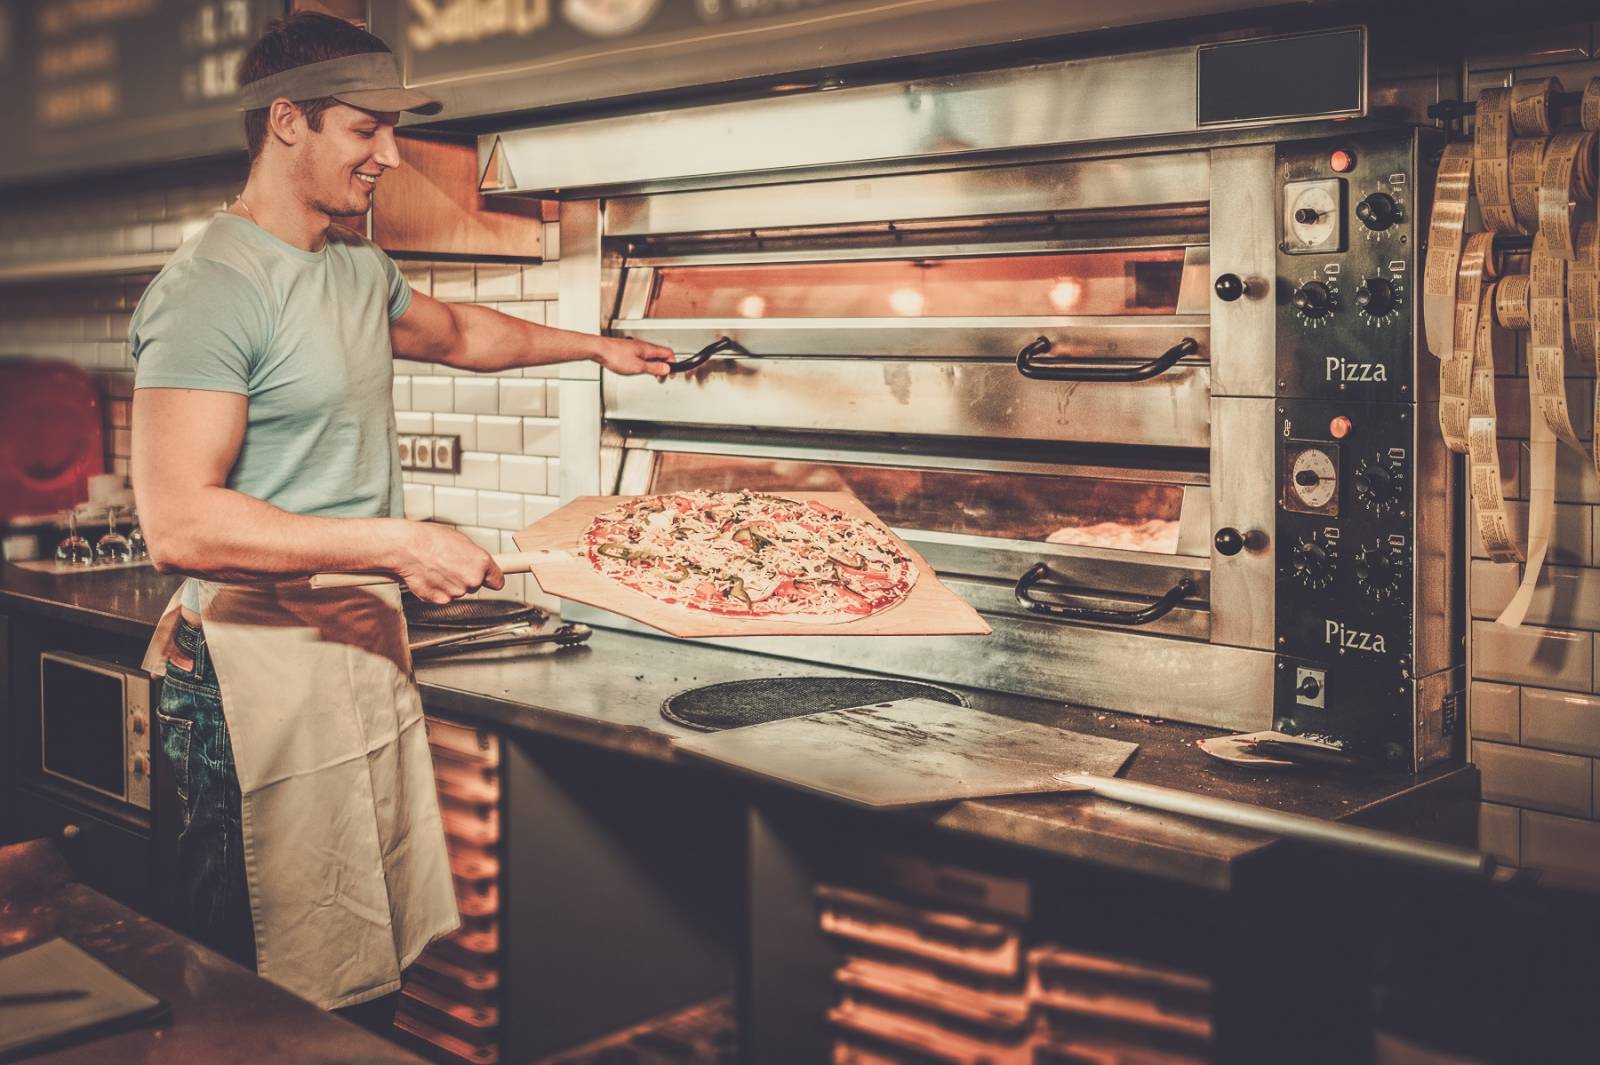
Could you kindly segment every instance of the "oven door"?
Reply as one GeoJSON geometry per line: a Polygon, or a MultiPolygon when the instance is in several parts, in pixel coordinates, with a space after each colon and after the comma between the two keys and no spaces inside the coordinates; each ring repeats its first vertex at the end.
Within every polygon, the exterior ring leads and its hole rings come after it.
{"type": "Polygon", "coordinates": [[[664,383],[605,375],[604,394],[608,418],[715,425],[759,425],[777,429],[1118,443],[1200,448],[1208,446],[1210,375],[1208,250],[1201,237],[1176,235],[1018,242],[992,240],[1015,231],[982,225],[967,243],[858,248],[837,234],[786,240],[780,249],[633,257],[626,260],[612,333],[660,343],[683,355],[684,370],[664,383]]]}

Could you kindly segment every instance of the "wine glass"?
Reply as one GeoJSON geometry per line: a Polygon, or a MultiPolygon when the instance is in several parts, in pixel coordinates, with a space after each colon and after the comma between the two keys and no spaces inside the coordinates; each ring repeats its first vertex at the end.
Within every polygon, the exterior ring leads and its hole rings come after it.
{"type": "Polygon", "coordinates": [[[131,519],[133,524],[127,538],[132,560],[141,561],[148,559],[149,555],[147,544],[136,514],[131,519]]]}
{"type": "Polygon", "coordinates": [[[95,545],[95,557],[97,561],[112,564],[129,562],[131,555],[131,550],[128,539],[118,532],[118,507],[114,505],[107,507],[107,519],[108,531],[98,539],[95,545]]]}
{"type": "Polygon", "coordinates": [[[91,565],[94,561],[94,550],[89,541],[78,534],[76,512],[76,508],[67,510],[69,534],[56,548],[56,560],[70,565],[81,566],[91,565]]]}

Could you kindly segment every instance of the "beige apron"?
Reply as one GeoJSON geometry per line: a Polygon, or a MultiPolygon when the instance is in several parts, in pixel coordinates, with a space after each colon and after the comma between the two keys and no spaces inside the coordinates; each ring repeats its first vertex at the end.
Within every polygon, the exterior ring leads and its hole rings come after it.
{"type": "MultiPolygon", "coordinates": [[[[401,973],[431,941],[459,926],[421,701],[413,676],[397,586],[315,590],[301,580],[250,585],[199,582],[204,637],[216,671],[240,785],[244,854],[259,974],[327,1010],[354,1005],[399,989],[401,973]]],[[[174,595],[150,645],[145,668],[163,675],[180,599],[174,595]]]]}

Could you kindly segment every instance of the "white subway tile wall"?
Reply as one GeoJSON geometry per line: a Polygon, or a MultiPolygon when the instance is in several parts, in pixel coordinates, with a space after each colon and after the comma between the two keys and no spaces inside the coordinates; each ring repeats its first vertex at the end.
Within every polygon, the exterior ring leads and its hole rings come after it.
{"type": "MultiPolygon", "coordinates": [[[[1522,566],[1488,562],[1478,536],[1472,533],[1468,599],[1471,618],[1469,714],[1472,758],[1482,770],[1484,800],[1480,818],[1480,844],[1505,862],[1541,870],[1549,877],[1600,878],[1600,680],[1600,489],[1584,464],[1563,449],[1558,459],[1557,506],[1551,551],[1525,625],[1513,631],[1493,623],[1522,578],[1522,566]]],[[[1514,365],[1496,367],[1503,463],[1507,493],[1522,500],[1511,508],[1517,525],[1525,529],[1529,470],[1526,336],[1522,336],[1514,365]]],[[[1551,64],[1549,54],[1537,58],[1500,55],[1472,60],[1466,88],[1469,99],[1485,88],[1532,77],[1557,76],[1567,90],[1581,90],[1600,70],[1587,26],[1571,35],[1573,62],[1551,64]]],[[[1568,395],[1577,429],[1587,441],[1595,384],[1593,363],[1574,357],[1568,364],[1568,395]]]]}

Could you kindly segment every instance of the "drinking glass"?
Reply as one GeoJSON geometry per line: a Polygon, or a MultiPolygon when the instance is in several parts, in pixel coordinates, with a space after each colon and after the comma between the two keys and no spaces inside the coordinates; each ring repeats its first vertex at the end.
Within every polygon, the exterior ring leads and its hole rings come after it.
{"type": "Polygon", "coordinates": [[[118,532],[118,506],[107,506],[107,519],[108,531],[98,539],[95,545],[95,560],[104,563],[127,563],[131,557],[131,550],[128,539],[118,532]]]}
{"type": "Polygon", "coordinates": [[[56,548],[56,561],[74,565],[88,566],[94,563],[94,549],[88,540],[78,534],[75,508],[67,511],[69,534],[56,548]]]}

